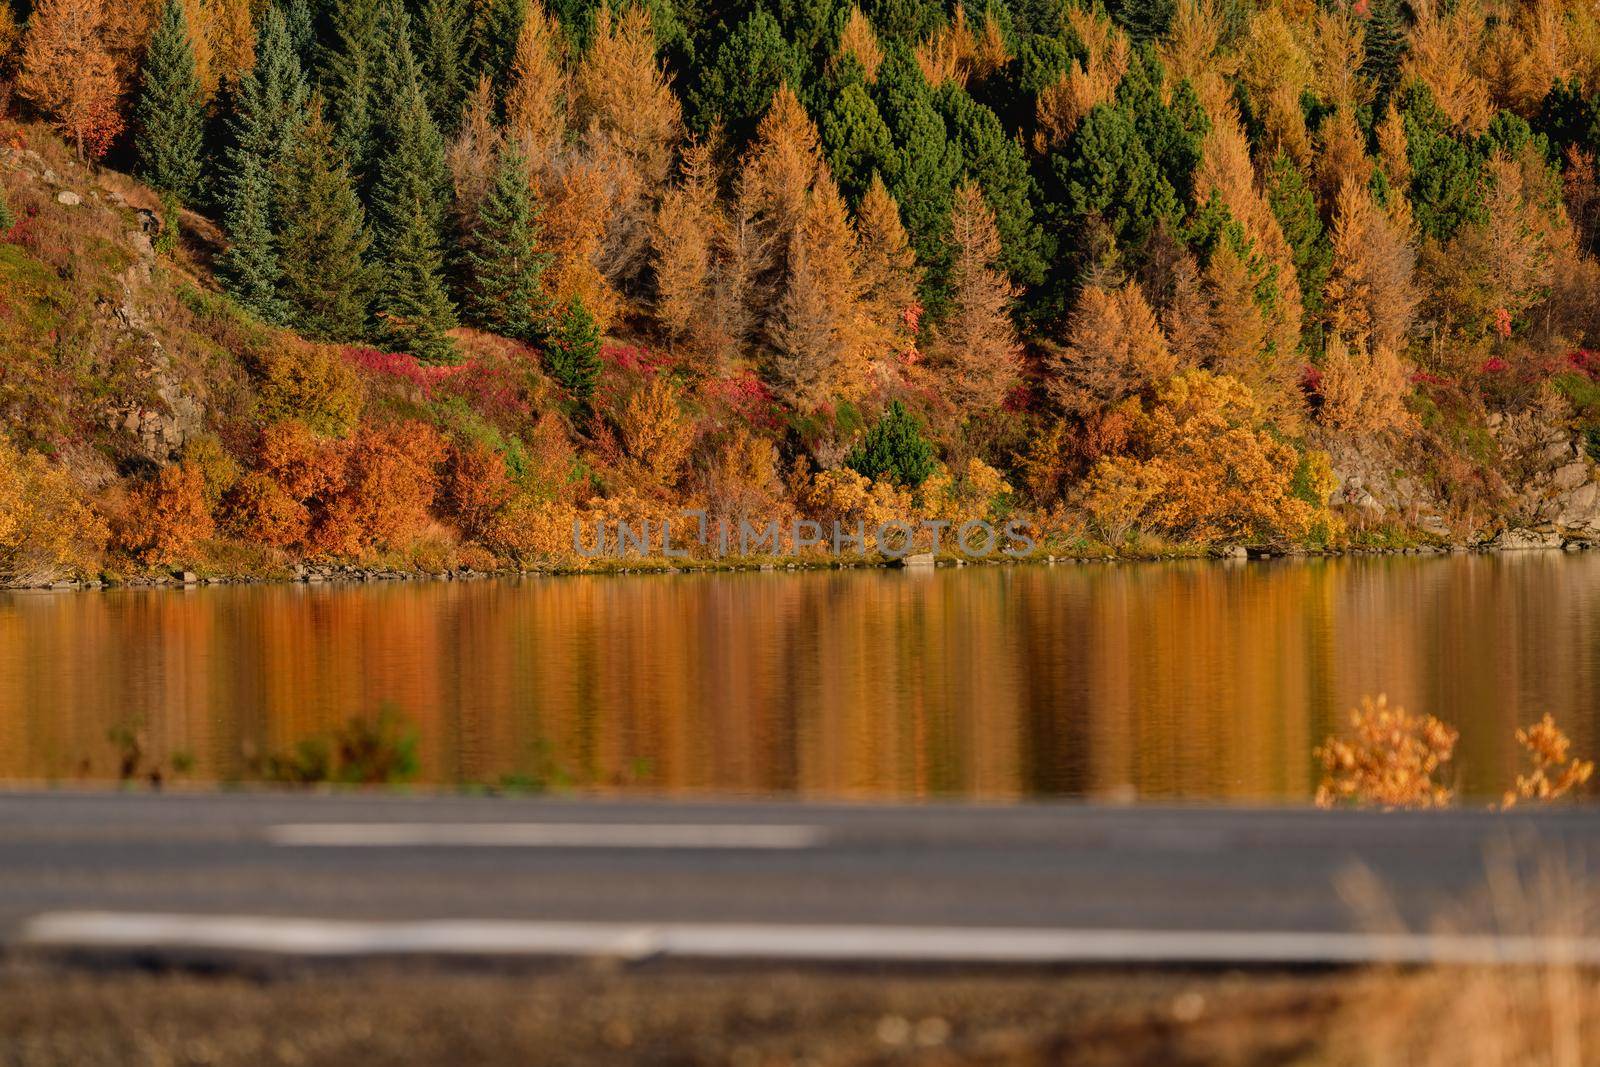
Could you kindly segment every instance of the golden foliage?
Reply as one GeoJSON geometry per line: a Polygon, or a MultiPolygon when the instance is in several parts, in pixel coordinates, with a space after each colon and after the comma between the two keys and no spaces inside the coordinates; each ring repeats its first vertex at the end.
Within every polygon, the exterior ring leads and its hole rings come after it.
{"type": "Polygon", "coordinates": [[[1365,59],[1365,29],[1361,20],[1348,8],[1320,8],[1315,16],[1314,31],[1310,44],[1312,65],[1315,71],[1315,89],[1335,107],[1350,111],[1370,101],[1373,89],[1360,72],[1365,59]]]}
{"type": "Polygon", "coordinates": [[[1532,766],[1530,774],[1518,774],[1514,789],[1505,794],[1501,807],[1510,808],[1520,801],[1549,802],[1566,796],[1588,781],[1594,773],[1594,761],[1576,759],[1570,752],[1571,740],[1558,726],[1551,715],[1547,714],[1537,724],[1515,731],[1515,738],[1532,766]]]}
{"type": "Polygon", "coordinates": [[[1415,257],[1404,233],[1376,202],[1365,183],[1349,178],[1339,192],[1332,235],[1333,267],[1325,291],[1325,308],[1330,327],[1356,345],[1399,350],[1405,343],[1419,299],[1412,276],[1415,257]]]}
{"type": "Polygon", "coordinates": [[[801,504],[809,514],[831,531],[833,522],[838,522],[841,528],[853,531],[857,523],[863,524],[868,538],[885,523],[910,521],[914,515],[912,496],[887,478],[874,481],[849,468],[820,471],[813,476],[799,495],[801,504]]]}
{"type": "Polygon", "coordinates": [[[515,49],[509,87],[505,99],[505,134],[520,145],[536,173],[546,167],[561,145],[564,132],[564,109],[568,87],[563,67],[560,30],[539,1],[535,0],[529,5],[515,49]]]}
{"type": "Polygon", "coordinates": [[[1001,245],[994,215],[976,182],[966,181],[956,192],[951,225],[955,253],[951,271],[951,306],[938,334],[933,351],[944,394],[967,413],[996,409],[1020,379],[1021,346],[1011,316],[1011,305],[1018,292],[998,265],[1001,245]]]}
{"type": "Polygon", "coordinates": [[[869,19],[865,16],[858,5],[852,5],[846,19],[835,55],[836,59],[849,55],[859,63],[869,84],[875,81],[877,72],[883,61],[883,55],[878,39],[869,19]]]}
{"type": "Polygon", "coordinates": [[[1036,104],[1035,149],[1042,153],[1064,145],[1083,118],[1095,105],[1110,101],[1128,68],[1130,57],[1129,41],[1103,11],[1070,6],[1066,8],[1067,22],[1083,43],[1088,58],[1072,65],[1057,81],[1040,92],[1036,104]]]}
{"type": "Polygon", "coordinates": [[[67,472],[51,464],[43,455],[20,450],[0,431],[0,583],[11,585],[43,585],[62,578],[92,575],[98,566],[110,535],[104,520],[83,501],[67,472]]]}
{"type": "Polygon", "coordinates": [[[671,486],[676,484],[693,443],[692,428],[681,407],[679,392],[665,376],[657,375],[634,391],[629,397],[618,419],[622,447],[631,469],[642,475],[643,482],[655,486],[671,486]]]}
{"type": "Polygon", "coordinates": [[[1314,82],[1313,64],[1280,12],[1269,7],[1256,15],[1251,21],[1248,37],[1243,45],[1239,76],[1252,104],[1252,109],[1265,128],[1269,156],[1284,151],[1302,165],[1310,159],[1310,142],[1300,101],[1302,95],[1314,82]]]}
{"type": "Polygon", "coordinates": [[[271,420],[300,419],[317,432],[334,436],[345,436],[355,427],[365,406],[365,390],[360,378],[336,349],[286,338],[258,359],[261,414],[271,420]]]}
{"type": "Polygon", "coordinates": [[[1401,70],[1402,80],[1418,79],[1430,89],[1435,102],[1460,130],[1472,136],[1480,135],[1486,128],[1494,110],[1485,84],[1472,68],[1480,55],[1485,31],[1484,14],[1478,3],[1464,2],[1448,5],[1448,12],[1435,0],[1414,0],[1415,23],[1410,38],[1410,48],[1401,70]]]}
{"type": "Polygon", "coordinates": [[[916,60],[927,83],[936,88],[949,80],[964,87],[972,73],[979,51],[979,43],[967,22],[965,7],[957,7],[952,19],[916,46],[914,53],[916,60]]]}
{"type": "Polygon", "coordinates": [[[863,302],[870,349],[912,359],[916,355],[919,305],[917,292],[920,276],[915,255],[901,218],[900,208],[888,191],[881,177],[876,172],[856,211],[855,224],[863,302]]]}
{"type": "Polygon", "coordinates": [[[804,200],[799,228],[789,243],[788,271],[767,329],[772,349],[766,372],[779,398],[800,410],[814,410],[832,398],[858,399],[867,389],[868,342],[854,234],[849,224],[844,201],[824,167],[804,200]]]}
{"type": "Polygon", "coordinates": [[[1391,708],[1384,694],[1376,698],[1364,697],[1360,707],[1350,712],[1348,734],[1331,736],[1313,752],[1325,772],[1316,794],[1317,805],[1326,808],[1341,804],[1387,808],[1442,808],[1452,803],[1453,793],[1435,777],[1450,762],[1459,735],[1455,730],[1431,715],[1414,716],[1398,706],[1391,708]]]}
{"type": "Polygon", "coordinates": [[[1129,452],[1100,459],[1082,489],[1083,506],[1107,535],[1137,529],[1192,541],[1268,541],[1303,537],[1327,514],[1324,504],[1312,505],[1294,493],[1294,475],[1301,459],[1295,449],[1262,428],[1262,411],[1248,388],[1233,378],[1193,370],[1174,376],[1159,389],[1153,401],[1134,418],[1129,452]]]}
{"type": "Polygon", "coordinates": [[[1341,107],[1325,118],[1318,134],[1319,148],[1313,172],[1317,196],[1325,211],[1336,202],[1341,190],[1352,181],[1364,185],[1372,174],[1372,163],[1366,153],[1366,141],[1357,125],[1352,108],[1341,107]]]}
{"type": "Polygon", "coordinates": [[[542,278],[556,306],[564,307],[574,299],[581,300],[604,334],[620,311],[620,297],[597,263],[606,233],[610,200],[607,190],[607,177],[601,168],[584,160],[568,160],[551,175],[542,189],[546,204],[541,216],[542,233],[554,257],[542,278]]]}
{"type": "Polygon", "coordinates": [[[116,108],[125,88],[104,38],[108,6],[107,0],[37,0],[28,23],[16,85],[19,93],[42,111],[75,144],[79,157],[102,155],[124,123],[116,108]]]}
{"type": "Polygon", "coordinates": [[[1497,19],[1490,28],[1480,65],[1495,104],[1522,114],[1534,114],[1553,84],[1573,74],[1572,47],[1568,23],[1560,0],[1527,0],[1512,5],[1511,19],[1497,19]]]}
{"type": "Polygon", "coordinates": [[[1353,349],[1336,333],[1328,342],[1321,367],[1319,421],[1330,429],[1351,434],[1369,434],[1404,428],[1416,421],[1404,402],[1411,390],[1407,368],[1393,350],[1381,347],[1375,350],[1353,349]]]}
{"type": "Polygon", "coordinates": [[[1047,388],[1054,402],[1068,415],[1083,417],[1105,408],[1173,373],[1177,363],[1138,282],[1130,282],[1114,292],[1092,285],[1081,292],[1070,322],[1065,344],[1049,352],[1047,365],[1052,373],[1047,388]]]}
{"type": "Polygon", "coordinates": [[[1187,80],[1193,84],[1203,103],[1216,98],[1224,79],[1236,73],[1238,62],[1236,54],[1220,54],[1225,17],[1217,0],[1178,0],[1166,38],[1158,45],[1159,55],[1166,70],[1174,81],[1187,80]]]}
{"type": "Polygon", "coordinates": [[[997,506],[1013,489],[1001,473],[977,457],[968,460],[959,477],[940,464],[918,489],[922,499],[921,518],[946,521],[954,529],[967,522],[995,518],[997,506]]]}
{"type": "Polygon", "coordinates": [[[688,339],[692,347],[701,348],[710,328],[708,303],[713,282],[713,261],[716,237],[722,225],[711,141],[693,141],[682,151],[681,181],[664,194],[656,214],[653,241],[655,261],[655,316],[672,340],[688,339]]]}

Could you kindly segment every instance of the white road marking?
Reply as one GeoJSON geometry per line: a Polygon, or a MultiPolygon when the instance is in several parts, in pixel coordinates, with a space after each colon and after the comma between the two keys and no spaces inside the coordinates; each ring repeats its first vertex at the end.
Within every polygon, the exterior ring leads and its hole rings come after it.
{"type": "Polygon", "coordinates": [[[311,823],[269,826],[266,839],[279,846],[366,847],[468,847],[793,850],[817,847],[826,837],[821,826],[778,824],[680,824],[518,823],[424,823],[311,823]]]}
{"type": "Polygon", "coordinates": [[[20,930],[21,943],[56,947],[218,950],[309,956],[422,954],[520,956],[574,956],[637,960],[649,957],[1024,964],[1142,963],[1177,964],[1468,964],[1565,962],[1600,965],[1600,939],[1363,934],[1328,932],[1181,931],[817,925],[582,923],[498,920],[354,921],[248,916],[57,911],[32,918],[20,930]]]}

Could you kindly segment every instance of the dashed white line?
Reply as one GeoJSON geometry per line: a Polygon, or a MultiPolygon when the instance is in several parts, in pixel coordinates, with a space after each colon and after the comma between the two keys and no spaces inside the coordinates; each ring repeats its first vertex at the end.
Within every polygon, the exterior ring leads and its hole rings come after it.
{"type": "Polygon", "coordinates": [[[785,824],[707,824],[495,823],[307,823],[270,826],[265,836],[274,845],[300,847],[470,847],[788,850],[814,848],[827,836],[821,826],[785,824]]]}

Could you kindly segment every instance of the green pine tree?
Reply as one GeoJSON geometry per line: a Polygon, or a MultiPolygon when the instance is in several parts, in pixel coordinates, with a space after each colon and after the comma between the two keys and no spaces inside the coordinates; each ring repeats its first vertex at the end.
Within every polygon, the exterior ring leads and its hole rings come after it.
{"type": "Polygon", "coordinates": [[[378,74],[384,60],[382,28],[378,16],[378,0],[328,0],[326,17],[327,27],[318,59],[318,84],[335,126],[335,143],[356,176],[368,176],[374,145],[374,125],[383,106],[378,99],[378,74]]]}
{"type": "Polygon", "coordinates": [[[304,71],[308,73],[312,70],[315,60],[316,30],[315,17],[310,0],[274,0],[284,16],[292,48],[304,71]]]}
{"type": "Polygon", "coordinates": [[[1268,176],[1268,196],[1270,205],[1292,249],[1296,272],[1302,294],[1307,321],[1313,321],[1321,310],[1323,291],[1332,265],[1332,248],[1308,182],[1290,157],[1280,153],[1274,161],[1268,176]]]}
{"type": "Polygon", "coordinates": [[[599,378],[601,367],[600,355],[601,341],[598,325],[579,298],[574,298],[565,309],[554,335],[546,345],[546,359],[549,373],[581,403],[586,405],[592,397],[599,378]]]}
{"type": "Polygon", "coordinates": [[[1364,59],[1361,70],[1377,89],[1378,97],[1374,105],[1375,112],[1380,115],[1390,95],[1397,87],[1401,65],[1406,52],[1407,29],[1399,0],[1371,0],[1364,35],[1364,59]]]}
{"type": "Polygon", "coordinates": [[[307,90],[282,12],[275,6],[267,8],[258,34],[255,67],[239,80],[229,132],[222,187],[223,224],[230,245],[219,263],[224,282],[240,303],[267,321],[281,323],[287,311],[277,289],[282,277],[276,248],[280,217],[276,185],[307,115],[307,90]]]}
{"type": "Polygon", "coordinates": [[[943,306],[952,244],[949,238],[951,210],[963,167],[959,147],[950,142],[945,123],[933,101],[933,95],[910,49],[898,42],[889,42],[875,87],[879,111],[892,134],[897,149],[881,171],[885,183],[904,214],[904,221],[919,263],[925,270],[923,301],[935,314],[943,306]]]}
{"type": "Polygon", "coordinates": [[[456,357],[455,348],[447,333],[457,322],[445,287],[443,228],[449,185],[442,138],[427,105],[411,43],[409,19],[398,0],[386,0],[379,12],[385,24],[387,66],[381,80],[386,108],[374,158],[375,182],[372,195],[376,257],[383,273],[375,299],[387,342],[424,360],[448,361],[456,357]]]}
{"type": "Polygon", "coordinates": [[[830,168],[842,191],[851,203],[858,202],[870,184],[873,174],[881,170],[895,150],[892,135],[867,91],[856,64],[852,61],[842,65],[854,70],[855,76],[845,80],[830,94],[819,119],[819,131],[822,147],[830,168]]]}
{"type": "Polygon", "coordinates": [[[137,175],[149,185],[191,202],[198,193],[205,126],[204,106],[183,5],[179,0],[167,0],[144,59],[140,90],[135,109],[137,175]]]}
{"type": "Polygon", "coordinates": [[[302,333],[319,340],[346,342],[361,339],[366,328],[371,274],[363,259],[369,244],[362,208],[348,171],[333,144],[333,129],[322,117],[320,100],[313,100],[311,119],[302,129],[281,182],[282,233],[278,243],[283,295],[288,305],[290,322],[302,333]]]}
{"type": "Polygon", "coordinates": [[[228,178],[228,197],[222,221],[229,243],[218,262],[218,271],[225,287],[240,305],[268,323],[281,324],[287,320],[287,309],[278,292],[281,276],[270,210],[274,192],[273,182],[260,155],[248,153],[234,159],[228,178]]]}
{"type": "Polygon", "coordinates": [[[1032,212],[1033,182],[1021,144],[1003,130],[994,112],[980,105],[956,82],[948,82],[935,93],[935,101],[944,119],[950,137],[963,161],[966,174],[978,183],[994,213],[1002,247],[1000,264],[1015,282],[1024,285],[1036,284],[1044,277],[1043,236],[1032,212]]]}
{"type": "Polygon", "coordinates": [[[424,79],[424,89],[436,123],[445,132],[453,132],[458,125],[465,101],[472,87],[468,59],[470,16],[465,0],[424,0],[418,18],[419,59],[424,79]]]}
{"type": "Polygon", "coordinates": [[[516,47],[527,15],[527,0],[489,0],[488,6],[475,28],[472,43],[475,60],[473,76],[488,75],[494,85],[502,89],[506,86],[513,65],[516,47]]]}
{"type": "Polygon", "coordinates": [[[720,122],[732,144],[744,145],[751,137],[781,83],[797,90],[801,87],[801,60],[775,17],[759,5],[718,46],[710,63],[705,66],[691,97],[696,128],[704,133],[720,122]]]}
{"type": "Polygon", "coordinates": [[[469,236],[470,245],[464,257],[467,270],[465,306],[473,322],[488,330],[524,341],[536,341],[548,332],[551,309],[540,278],[551,256],[539,250],[538,206],[533,196],[528,162],[513,140],[501,150],[494,186],[481,202],[469,236]]]}
{"type": "Polygon", "coordinates": [[[846,465],[865,477],[877,480],[887,476],[899,485],[917,487],[932,474],[937,462],[934,446],[924,437],[921,422],[907,410],[899,400],[894,400],[862,440],[845,458],[846,465]]]}

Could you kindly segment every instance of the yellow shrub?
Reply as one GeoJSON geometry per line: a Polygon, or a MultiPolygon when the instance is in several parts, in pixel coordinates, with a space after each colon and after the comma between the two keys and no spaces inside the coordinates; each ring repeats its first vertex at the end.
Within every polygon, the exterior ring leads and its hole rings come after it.
{"type": "Polygon", "coordinates": [[[0,584],[17,585],[43,584],[70,576],[92,574],[98,567],[109,537],[107,525],[97,512],[82,501],[69,475],[36,453],[21,453],[4,434],[0,434],[0,584]]]}
{"type": "Polygon", "coordinates": [[[980,459],[972,458],[967,463],[960,478],[954,476],[941,464],[921,487],[923,502],[923,516],[930,519],[948,521],[953,527],[968,522],[992,518],[999,503],[1012,489],[1000,472],[980,459]]]}
{"type": "Polygon", "coordinates": [[[1317,790],[1316,803],[1322,808],[1341,803],[1388,808],[1432,808],[1449,806],[1453,798],[1452,791],[1434,779],[1442,767],[1451,760],[1459,733],[1432,715],[1413,715],[1399,707],[1390,707],[1385,696],[1363,698],[1361,707],[1350,712],[1350,732],[1345,736],[1331,736],[1313,753],[1323,766],[1324,776],[1317,790]]]}
{"type": "Polygon", "coordinates": [[[1300,456],[1291,445],[1278,440],[1263,428],[1263,414],[1250,389],[1235,379],[1192,370],[1173,377],[1161,388],[1152,404],[1136,418],[1127,455],[1102,458],[1086,482],[1083,504],[1105,531],[1139,529],[1180,539],[1203,541],[1296,539],[1305,536],[1326,510],[1296,496],[1294,478],[1300,456]]]}
{"type": "Polygon", "coordinates": [[[1547,713],[1538,724],[1516,731],[1515,738],[1532,764],[1531,774],[1517,776],[1515,788],[1505,794],[1502,807],[1512,807],[1520,800],[1547,802],[1561,798],[1589,780],[1594,770],[1594,761],[1575,759],[1570,752],[1571,741],[1547,713]]]}

